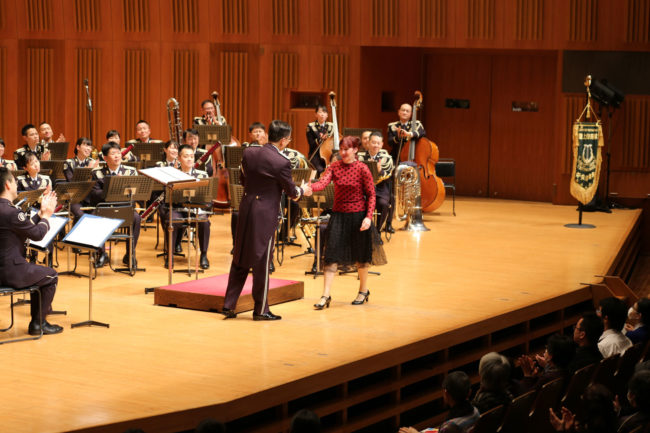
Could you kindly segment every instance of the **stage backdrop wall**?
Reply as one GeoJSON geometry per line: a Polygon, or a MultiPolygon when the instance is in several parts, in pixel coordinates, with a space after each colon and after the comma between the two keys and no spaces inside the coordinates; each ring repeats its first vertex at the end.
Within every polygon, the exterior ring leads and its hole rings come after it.
{"type": "MultiPolygon", "coordinates": [[[[174,96],[180,103],[183,123],[186,127],[213,90],[219,91],[223,111],[238,139],[245,140],[249,123],[280,118],[292,122],[296,147],[306,153],[305,124],[313,118],[313,110],[298,104],[300,94],[336,91],[340,127],[385,126],[401,102],[412,102],[415,89],[424,91],[423,119],[431,138],[440,146],[441,156],[458,159],[458,189],[462,194],[572,203],[568,192],[570,123],[581,109],[581,94],[563,90],[565,52],[647,52],[650,47],[650,18],[641,11],[650,9],[650,0],[143,0],[0,0],[0,134],[6,141],[8,154],[23,142],[18,131],[24,123],[50,121],[56,133],[63,132],[70,141],[90,133],[82,80],[88,78],[93,102],[93,140],[99,146],[107,129],[119,129],[124,139],[132,138],[136,121],[149,119],[155,138],[167,139],[166,100],[174,96]],[[512,111],[512,103],[538,102],[538,111],[512,111]],[[446,107],[447,98],[470,100],[469,109],[446,107]]],[[[611,190],[627,196],[641,196],[650,192],[649,96],[632,92],[612,118],[611,165],[611,190]]],[[[580,56],[574,55],[567,70],[582,77],[580,56]]]]}

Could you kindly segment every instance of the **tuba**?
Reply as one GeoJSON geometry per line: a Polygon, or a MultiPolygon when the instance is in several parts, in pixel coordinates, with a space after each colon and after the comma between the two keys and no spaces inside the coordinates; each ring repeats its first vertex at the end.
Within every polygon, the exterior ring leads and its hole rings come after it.
{"type": "Polygon", "coordinates": [[[417,232],[430,231],[424,224],[422,219],[421,190],[419,171],[416,166],[408,163],[402,163],[397,168],[395,174],[395,209],[398,220],[402,221],[407,220],[402,230],[417,232]]]}
{"type": "Polygon", "coordinates": [[[178,101],[173,97],[168,99],[167,104],[167,113],[168,117],[169,133],[170,141],[174,141],[180,146],[182,143],[182,134],[183,132],[180,115],[180,110],[178,101]]]}

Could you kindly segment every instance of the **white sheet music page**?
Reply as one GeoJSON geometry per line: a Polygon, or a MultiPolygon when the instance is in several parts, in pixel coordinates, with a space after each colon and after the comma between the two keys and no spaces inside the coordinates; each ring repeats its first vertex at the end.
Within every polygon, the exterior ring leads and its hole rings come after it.
{"type": "Polygon", "coordinates": [[[175,182],[184,181],[192,181],[197,179],[187,174],[176,168],[172,167],[150,167],[152,168],[143,169],[139,170],[140,173],[151,178],[160,183],[164,185],[175,182]]]}
{"type": "Polygon", "coordinates": [[[44,238],[38,241],[30,240],[30,245],[43,249],[46,249],[52,241],[56,235],[60,232],[67,222],[68,218],[53,215],[48,219],[49,225],[49,230],[44,237],[44,238]]]}
{"type": "Polygon", "coordinates": [[[98,248],[102,246],[105,242],[124,221],[120,219],[106,218],[88,214],[84,214],[81,218],[65,237],[63,241],[80,245],[98,248]]]}

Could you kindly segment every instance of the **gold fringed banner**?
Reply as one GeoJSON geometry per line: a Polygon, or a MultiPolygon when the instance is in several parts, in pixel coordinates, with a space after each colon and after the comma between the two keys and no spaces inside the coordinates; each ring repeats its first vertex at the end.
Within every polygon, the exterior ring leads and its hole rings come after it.
{"type": "Polygon", "coordinates": [[[576,121],[573,126],[573,155],[574,163],[570,188],[571,195],[583,204],[589,203],[593,198],[597,190],[602,160],[601,149],[604,145],[601,122],[580,122],[576,121]]]}

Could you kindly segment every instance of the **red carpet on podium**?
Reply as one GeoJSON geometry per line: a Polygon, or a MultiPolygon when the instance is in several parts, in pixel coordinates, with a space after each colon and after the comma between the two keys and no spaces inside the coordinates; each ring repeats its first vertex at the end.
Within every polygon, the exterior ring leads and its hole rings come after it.
{"type": "MultiPolygon", "coordinates": [[[[228,273],[215,276],[169,285],[156,288],[154,292],[154,304],[158,305],[207,311],[220,311],[223,307],[228,279],[228,273]]],[[[304,298],[304,282],[298,281],[270,278],[268,299],[269,305],[273,305],[304,298]]],[[[252,295],[252,276],[249,275],[244,286],[235,311],[238,313],[253,310],[254,302],[252,295]]]]}

